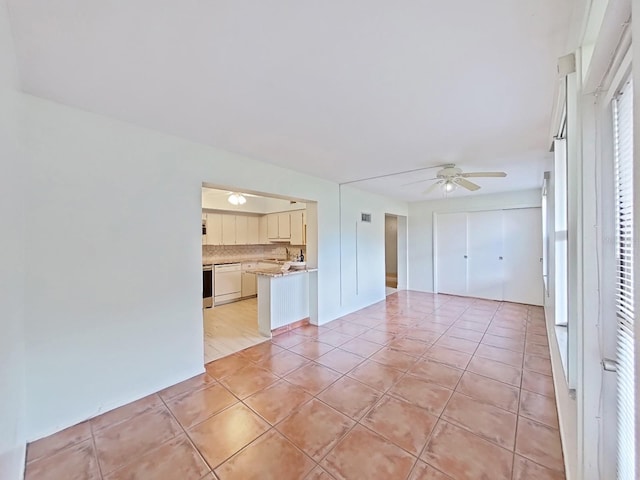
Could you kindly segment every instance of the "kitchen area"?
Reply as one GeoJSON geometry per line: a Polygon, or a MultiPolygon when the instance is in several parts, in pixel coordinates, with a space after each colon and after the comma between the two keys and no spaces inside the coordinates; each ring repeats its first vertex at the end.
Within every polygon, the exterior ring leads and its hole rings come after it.
{"type": "Polygon", "coordinates": [[[225,190],[202,187],[202,245],[204,346],[206,363],[267,340],[276,329],[283,327],[282,322],[289,317],[301,322],[308,321],[308,302],[298,305],[301,299],[308,298],[308,270],[306,264],[307,234],[307,205],[300,202],[225,190]],[[295,292],[298,298],[290,312],[280,304],[277,323],[271,320],[272,298],[270,286],[272,282],[287,282],[287,291],[295,292]],[[283,281],[275,279],[295,275],[296,279],[283,281]],[[259,316],[263,321],[259,327],[259,316]]]}

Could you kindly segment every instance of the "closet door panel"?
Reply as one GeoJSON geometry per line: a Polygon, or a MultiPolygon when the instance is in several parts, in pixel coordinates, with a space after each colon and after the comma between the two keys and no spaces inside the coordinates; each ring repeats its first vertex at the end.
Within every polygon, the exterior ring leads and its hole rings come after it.
{"type": "Polygon", "coordinates": [[[442,294],[467,295],[467,262],[465,258],[467,245],[467,213],[454,213],[452,214],[437,214],[436,219],[436,291],[442,294]]]}
{"type": "Polygon", "coordinates": [[[503,210],[470,212],[468,218],[468,295],[474,297],[498,300],[502,300],[503,296],[504,271],[503,266],[503,222],[503,210]]]}
{"type": "Polygon", "coordinates": [[[542,305],[543,300],[542,255],[542,220],[540,208],[504,210],[504,263],[505,275],[504,300],[513,302],[536,305],[542,305]]]}

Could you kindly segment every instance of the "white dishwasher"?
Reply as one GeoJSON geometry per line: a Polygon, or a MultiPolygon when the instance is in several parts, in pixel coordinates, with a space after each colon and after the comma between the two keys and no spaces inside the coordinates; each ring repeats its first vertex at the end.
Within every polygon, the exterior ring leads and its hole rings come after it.
{"type": "Polygon", "coordinates": [[[237,300],[241,298],[242,279],[241,263],[233,263],[231,264],[225,264],[215,265],[214,270],[215,277],[214,282],[214,305],[219,305],[237,300]]]}

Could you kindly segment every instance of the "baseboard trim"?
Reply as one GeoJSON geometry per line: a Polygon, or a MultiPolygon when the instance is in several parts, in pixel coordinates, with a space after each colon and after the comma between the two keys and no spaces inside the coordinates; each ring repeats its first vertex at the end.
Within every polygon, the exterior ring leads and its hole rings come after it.
{"type": "Polygon", "coordinates": [[[305,326],[310,324],[310,318],[308,317],[303,319],[281,327],[271,330],[272,336],[280,335],[289,331],[300,327],[305,326]]]}

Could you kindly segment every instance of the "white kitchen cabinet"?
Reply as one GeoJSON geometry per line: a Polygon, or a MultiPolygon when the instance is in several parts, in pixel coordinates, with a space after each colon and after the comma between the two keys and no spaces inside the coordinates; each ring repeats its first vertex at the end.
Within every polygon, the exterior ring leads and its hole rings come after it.
{"type": "Polygon", "coordinates": [[[257,278],[255,274],[251,273],[243,272],[242,275],[242,291],[241,293],[243,298],[248,297],[255,296],[257,293],[257,278]]]}
{"type": "Polygon", "coordinates": [[[290,212],[283,212],[281,213],[267,214],[267,231],[269,241],[289,240],[291,236],[291,223],[290,212]]]}
{"type": "Polygon", "coordinates": [[[234,215],[222,214],[222,245],[236,245],[236,216],[234,215]]]}
{"type": "Polygon", "coordinates": [[[291,245],[304,245],[304,210],[298,210],[290,212],[290,241],[291,245]]]}
{"type": "MultiPolygon", "coordinates": [[[[260,216],[239,215],[212,213],[202,213],[202,219],[203,225],[206,226],[206,235],[202,235],[202,245],[251,245],[266,244],[270,243],[270,239],[276,240],[280,239],[279,234],[279,214],[266,215],[260,216]],[[274,236],[269,238],[269,219],[271,219],[271,228],[275,230],[274,236]]],[[[288,221],[283,224],[288,227],[288,221]]]]}
{"type": "Polygon", "coordinates": [[[537,305],[541,305],[543,300],[542,255],[541,208],[516,209],[442,214],[436,214],[434,259],[435,273],[434,281],[437,292],[537,305]]]}
{"type": "Polygon", "coordinates": [[[267,225],[268,239],[279,239],[279,223],[278,214],[268,214],[267,217],[267,225]]]}
{"type": "Polygon", "coordinates": [[[222,214],[206,213],[206,225],[207,229],[206,240],[206,245],[222,245],[222,214]]]}
{"type": "Polygon", "coordinates": [[[259,217],[253,216],[249,216],[251,217],[247,217],[247,244],[260,244],[259,227],[259,217]]]}
{"type": "Polygon", "coordinates": [[[269,244],[268,229],[268,215],[264,215],[259,218],[259,244],[269,244]]]}
{"type": "Polygon", "coordinates": [[[244,216],[235,216],[235,226],[236,230],[235,241],[236,245],[245,245],[249,243],[248,238],[248,218],[250,217],[244,216]]]}
{"type": "Polygon", "coordinates": [[[278,213],[278,239],[290,239],[291,235],[291,216],[289,212],[278,213]]]}

